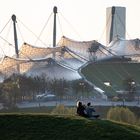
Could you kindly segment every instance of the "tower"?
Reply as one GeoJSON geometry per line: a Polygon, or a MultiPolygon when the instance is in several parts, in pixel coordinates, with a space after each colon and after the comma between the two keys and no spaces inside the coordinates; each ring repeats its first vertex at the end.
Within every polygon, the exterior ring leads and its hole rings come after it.
{"type": "Polygon", "coordinates": [[[108,7],[106,10],[106,42],[107,46],[116,36],[122,37],[120,38],[125,38],[126,26],[126,8],[124,7],[116,7],[112,6],[114,7],[108,7]]]}

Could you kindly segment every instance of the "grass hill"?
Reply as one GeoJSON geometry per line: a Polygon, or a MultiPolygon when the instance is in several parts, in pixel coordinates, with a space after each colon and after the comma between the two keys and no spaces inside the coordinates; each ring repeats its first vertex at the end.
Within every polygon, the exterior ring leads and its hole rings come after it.
{"type": "Polygon", "coordinates": [[[97,86],[104,90],[108,95],[115,94],[117,90],[121,90],[124,89],[123,85],[123,81],[128,78],[132,78],[139,87],[140,83],[140,63],[115,62],[101,62],[97,63],[92,63],[87,66],[84,68],[83,68],[81,72],[83,73],[88,80],[92,82],[97,86]],[[110,82],[111,84],[111,86],[109,87],[105,86],[104,82],[110,82]]]}
{"type": "Polygon", "coordinates": [[[91,120],[77,116],[57,116],[42,114],[5,114],[1,114],[0,117],[0,140],[95,140],[120,140],[118,139],[125,140],[138,140],[140,137],[140,128],[138,127],[126,124],[123,124],[106,120],[91,120]]]}

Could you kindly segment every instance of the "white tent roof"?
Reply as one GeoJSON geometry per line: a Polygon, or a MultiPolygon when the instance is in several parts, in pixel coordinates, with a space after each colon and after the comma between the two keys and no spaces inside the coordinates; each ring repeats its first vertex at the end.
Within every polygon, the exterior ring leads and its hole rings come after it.
{"type": "Polygon", "coordinates": [[[120,38],[116,37],[118,38],[116,38],[108,45],[108,49],[113,53],[118,56],[133,56],[131,57],[138,55],[140,55],[140,41],[139,39],[127,40],[120,38]]]}

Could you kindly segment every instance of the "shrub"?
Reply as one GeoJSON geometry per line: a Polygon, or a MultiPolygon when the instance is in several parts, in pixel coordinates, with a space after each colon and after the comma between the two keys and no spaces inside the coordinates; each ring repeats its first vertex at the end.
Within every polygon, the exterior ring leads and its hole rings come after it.
{"type": "Polygon", "coordinates": [[[123,107],[114,107],[110,109],[107,114],[107,119],[113,120],[117,121],[122,122],[133,124],[137,123],[136,122],[136,118],[133,112],[128,109],[129,108],[123,107]]]}
{"type": "Polygon", "coordinates": [[[70,115],[75,115],[76,111],[76,108],[72,107],[74,108],[71,107],[71,108],[66,107],[62,104],[58,105],[57,104],[56,108],[53,109],[51,113],[51,114],[62,115],[64,114],[67,115],[65,114],[70,115]]]}
{"type": "Polygon", "coordinates": [[[140,126],[140,117],[137,122],[138,122],[137,125],[140,126]]]}

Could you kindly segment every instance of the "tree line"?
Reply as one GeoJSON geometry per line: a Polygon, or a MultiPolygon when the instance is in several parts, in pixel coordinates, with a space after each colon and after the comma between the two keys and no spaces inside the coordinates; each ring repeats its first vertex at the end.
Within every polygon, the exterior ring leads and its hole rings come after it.
{"type": "Polygon", "coordinates": [[[68,81],[62,78],[63,79],[50,79],[45,77],[47,76],[44,75],[32,77],[33,76],[29,76],[18,74],[14,74],[9,77],[4,79],[5,80],[1,83],[0,84],[0,102],[4,104],[5,106],[9,107],[13,107],[17,104],[15,103],[26,101],[35,101],[35,98],[37,94],[41,94],[47,92],[45,91],[49,91],[57,96],[58,99],[62,99],[66,95],[78,97],[79,96],[88,96],[87,92],[88,94],[91,90],[92,92],[92,87],[82,79],[80,79],[72,81],[68,81]]]}

